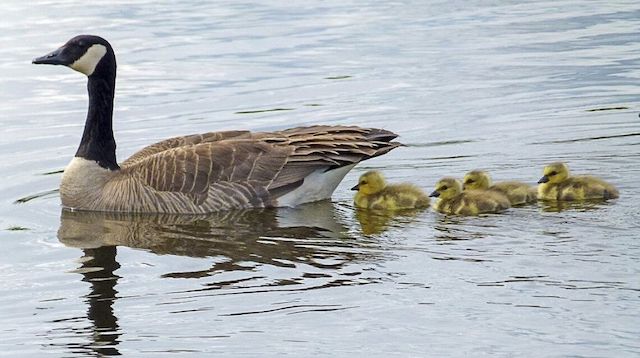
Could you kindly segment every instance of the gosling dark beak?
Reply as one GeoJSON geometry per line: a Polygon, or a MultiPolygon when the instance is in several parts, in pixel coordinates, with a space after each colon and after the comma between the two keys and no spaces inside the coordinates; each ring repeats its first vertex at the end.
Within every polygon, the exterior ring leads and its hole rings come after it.
{"type": "Polygon", "coordinates": [[[436,197],[436,198],[440,196],[440,191],[439,193],[436,189],[436,191],[434,191],[428,196],[431,197],[436,197]]]}
{"type": "Polygon", "coordinates": [[[49,53],[43,56],[33,59],[32,64],[40,64],[61,65],[69,65],[73,62],[71,58],[67,55],[65,49],[65,45],[56,50],[49,53]]]}
{"type": "Polygon", "coordinates": [[[545,183],[547,183],[549,180],[548,176],[544,175],[538,182],[538,184],[545,183]]]}
{"type": "Polygon", "coordinates": [[[353,191],[358,191],[359,189],[359,184],[356,185],[350,189],[353,191]]]}

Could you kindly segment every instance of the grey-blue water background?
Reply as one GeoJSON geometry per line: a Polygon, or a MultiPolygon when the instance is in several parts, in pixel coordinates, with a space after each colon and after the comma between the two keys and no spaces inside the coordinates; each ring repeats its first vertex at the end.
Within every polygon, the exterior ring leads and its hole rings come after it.
{"type": "Polygon", "coordinates": [[[0,108],[2,129],[0,139],[0,355],[11,357],[74,357],[118,354],[139,357],[228,355],[232,356],[527,356],[631,357],[640,355],[640,127],[638,98],[640,74],[640,7],[637,1],[323,1],[205,2],[112,1],[108,2],[7,0],[0,3],[0,108]],[[119,61],[114,124],[120,161],[143,146],[170,136],[225,129],[275,130],[293,126],[325,123],[383,127],[398,132],[405,147],[356,167],[336,190],[333,201],[291,210],[261,211],[193,218],[175,217],[62,214],[56,187],[80,139],[87,106],[85,77],[66,68],[30,65],[30,59],[52,50],[80,32],[100,34],[112,42],[119,61]],[[593,172],[618,185],[623,197],[610,203],[559,207],[537,205],[479,218],[448,218],[430,211],[392,218],[359,214],[353,211],[350,188],[365,169],[382,169],[390,181],[412,181],[429,191],[441,175],[460,176],[472,168],[488,168],[495,178],[536,182],[545,163],[564,160],[577,172],[593,172]]]}

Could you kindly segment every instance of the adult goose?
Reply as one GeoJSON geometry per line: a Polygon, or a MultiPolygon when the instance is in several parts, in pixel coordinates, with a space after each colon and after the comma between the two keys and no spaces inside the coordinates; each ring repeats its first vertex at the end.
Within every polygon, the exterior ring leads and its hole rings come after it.
{"type": "Polygon", "coordinates": [[[225,131],[204,133],[171,138],[145,147],[119,165],[116,160],[116,147],[112,127],[113,102],[116,76],[116,59],[111,45],[100,36],[82,35],[73,38],[57,50],[33,60],[34,64],[64,65],[88,76],[89,107],[83,134],[78,150],[64,172],[60,188],[61,201],[64,207],[81,210],[127,212],[182,213],[204,213],[238,208],[292,206],[329,198],[346,173],[361,161],[384,154],[401,145],[392,141],[397,135],[386,130],[348,126],[315,126],[294,128],[276,132],[225,131]]]}

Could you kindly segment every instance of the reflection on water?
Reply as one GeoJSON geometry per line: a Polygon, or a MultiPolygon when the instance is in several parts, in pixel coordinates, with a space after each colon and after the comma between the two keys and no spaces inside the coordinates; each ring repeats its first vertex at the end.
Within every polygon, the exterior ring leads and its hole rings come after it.
{"type": "MultiPolygon", "coordinates": [[[[319,258],[325,256],[319,243],[351,246],[354,241],[345,236],[346,229],[336,219],[333,205],[329,202],[321,202],[303,206],[298,209],[265,209],[233,211],[202,215],[133,214],[73,211],[63,210],[58,235],[59,240],[69,247],[94,248],[105,246],[123,246],[148,250],[154,253],[196,257],[211,257],[222,256],[228,259],[223,264],[226,270],[247,267],[236,263],[243,262],[255,262],[280,266],[290,262],[303,262],[319,267],[324,266],[319,258]]],[[[354,257],[344,257],[346,262],[354,257]]]]}
{"type": "Polygon", "coordinates": [[[95,330],[91,337],[95,340],[91,344],[92,349],[97,353],[104,355],[119,355],[117,348],[119,333],[117,319],[114,313],[113,304],[116,299],[117,291],[115,287],[119,278],[114,273],[120,266],[116,260],[116,247],[110,246],[92,249],[84,249],[83,261],[80,271],[83,276],[83,281],[91,283],[91,292],[87,296],[88,306],[87,317],[93,324],[95,330]]]}
{"type": "Polygon", "coordinates": [[[505,214],[484,214],[477,216],[469,216],[453,215],[437,214],[438,216],[434,224],[434,228],[435,232],[434,239],[443,244],[450,244],[462,240],[470,240],[486,238],[496,235],[495,231],[500,231],[501,226],[506,218],[505,214]]]}
{"type": "Polygon", "coordinates": [[[91,326],[77,327],[70,323],[81,321],[80,317],[57,319],[50,323],[58,323],[64,321],[70,321],[64,327],[49,331],[48,335],[52,337],[63,335],[72,338],[63,343],[50,343],[49,346],[64,347],[69,351],[77,354],[103,356],[121,355],[117,348],[120,336],[118,320],[115,315],[113,306],[117,298],[118,292],[115,288],[120,277],[114,273],[120,266],[116,259],[116,247],[111,246],[97,248],[83,249],[83,255],[80,259],[81,266],[73,272],[82,274],[82,281],[90,283],[90,292],[82,297],[83,301],[87,304],[86,317],[91,326]],[[80,342],[75,340],[76,337],[88,337],[88,340],[80,342]]]}
{"type": "MultiPolygon", "coordinates": [[[[86,329],[72,333],[92,337],[87,344],[74,343],[66,345],[72,351],[90,351],[103,355],[118,355],[119,332],[118,319],[113,307],[118,298],[130,294],[116,290],[119,275],[114,273],[120,266],[117,257],[117,246],[146,250],[161,255],[167,254],[211,259],[211,267],[205,270],[164,273],[161,278],[214,278],[213,282],[204,283],[201,289],[188,292],[218,290],[249,289],[253,292],[263,292],[301,283],[301,290],[377,282],[377,280],[365,277],[355,268],[340,272],[350,264],[374,259],[377,255],[370,240],[354,240],[346,235],[347,230],[338,218],[335,207],[329,202],[320,202],[293,209],[267,209],[236,211],[194,216],[87,212],[62,210],[58,239],[65,245],[82,249],[81,266],[72,272],[83,274],[82,280],[91,283],[91,292],[86,296],[87,318],[91,323],[91,334],[86,334],[86,329]],[[263,264],[287,270],[288,277],[268,280],[256,273],[263,264]],[[241,276],[230,281],[225,275],[230,273],[241,276]],[[305,280],[320,281],[314,285],[304,285],[305,280]],[[310,272],[310,267],[321,271],[310,272]]],[[[322,311],[342,309],[339,305],[304,306],[307,311],[322,311]]],[[[222,315],[240,315],[257,313],[249,310],[222,315]]]]}
{"type": "Polygon", "coordinates": [[[540,201],[541,210],[545,212],[560,212],[568,210],[585,211],[592,211],[600,209],[609,205],[614,205],[617,200],[612,200],[608,201],[595,199],[593,200],[567,201],[540,201]]]}
{"type": "Polygon", "coordinates": [[[365,235],[375,235],[380,234],[387,230],[391,226],[401,226],[413,220],[421,213],[428,209],[405,210],[392,212],[386,211],[381,211],[369,209],[357,209],[355,209],[355,217],[360,225],[362,233],[365,235]]]}

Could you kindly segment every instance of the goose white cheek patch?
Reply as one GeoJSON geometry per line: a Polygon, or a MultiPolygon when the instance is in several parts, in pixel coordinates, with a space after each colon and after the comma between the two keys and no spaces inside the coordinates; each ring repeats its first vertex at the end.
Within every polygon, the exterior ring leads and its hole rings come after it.
{"type": "Polygon", "coordinates": [[[93,44],[85,53],[85,54],[69,66],[71,68],[88,76],[90,76],[94,71],[97,65],[105,54],[106,54],[107,50],[105,46],[100,44],[93,44]]]}

